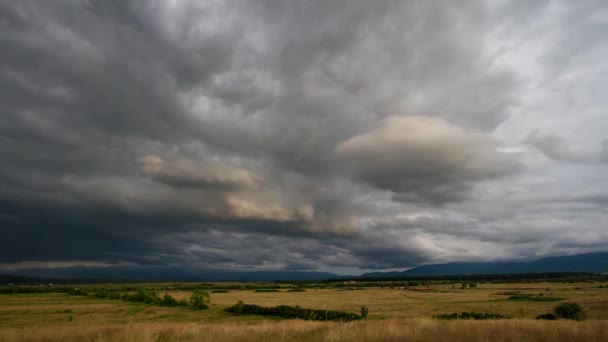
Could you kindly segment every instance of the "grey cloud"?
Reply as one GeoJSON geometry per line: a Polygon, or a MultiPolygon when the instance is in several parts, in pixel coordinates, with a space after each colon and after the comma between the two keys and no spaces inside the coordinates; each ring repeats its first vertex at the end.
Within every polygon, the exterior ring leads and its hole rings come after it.
{"type": "MultiPolygon", "coordinates": [[[[307,269],[347,266],[361,268],[407,267],[439,258],[485,256],[493,248],[508,256],[515,242],[547,237],[540,218],[531,220],[536,236],[517,228],[516,206],[491,193],[492,186],[502,189],[533,172],[520,166],[516,155],[496,151],[502,144],[492,137],[519,104],[523,78],[500,63],[501,52],[493,50],[489,33],[527,12],[531,23],[547,6],[512,3],[499,12],[491,2],[464,1],[457,4],[422,1],[239,1],[16,1],[0,0],[0,102],[3,106],[0,124],[0,207],[0,261],[14,263],[30,261],[126,263],[146,265],[175,264],[228,267],[307,269]],[[468,220],[417,220],[406,224],[394,218],[404,214],[453,210],[468,220]],[[470,251],[462,251],[457,244],[477,237],[470,251]],[[505,231],[515,235],[498,242],[505,231]]],[[[590,211],[591,220],[559,218],[577,225],[603,222],[603,215],[590,211]]],[[[608,159],[605,145],[600,158],[608,159]]],[[[547,217],[556,212],[545,207],[547,217]]]]}
{"type": "Polygon", "coordinates": [[[154,179],[167,184],[179,187],[189,188],[204,187],[237,188],[254,188],[259,186],[265,180],[245,170],[214,162],[196,162],[189,160],[180,160],[173,162],[168,162],[157,156],[150,155],[144,157],[140,160],[142,173],[154,179]]]}
{"type": "Polygon", "coordinates": [[[608,162],[608,150],[606,141],[603,143],[602,148],[599,152],[584,150],[574,150],[569,146],[568,142],[565,138],[552,134],[543,134],[538,130],[534,130],[528,134],[528,135],[523,142],[535,147],[552,160],[575,163],[589,163],[608,162]]]}
{"type": "Polygon", "coordinates": [[[380,188],[396,192],[400,200],[442,202],[457,200],[464,196],[471,185],[477,181],[494,178],[514,173],[520,168],[517,162],[509,156],[497,151],[498,145],[484,135],[467,132],[438,118],[411,117],[392,117],[383,121],[379,127],[367,133],[349,138],[338,145],[336,151],[338,157],[352,164],[354,175],[380,188]]]}

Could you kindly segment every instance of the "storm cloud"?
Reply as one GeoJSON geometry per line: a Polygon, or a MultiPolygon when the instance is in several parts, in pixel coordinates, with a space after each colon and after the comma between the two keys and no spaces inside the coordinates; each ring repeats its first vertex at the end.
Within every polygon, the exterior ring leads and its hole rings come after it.
{"type": "Polygon", "coordinates": [[[162,1],[148,0],[16,1],[0,0],[0,162],[0,268],[57,267],[169,266],[202,269],[267,269],[343,271],[404,268],[432,262],[508,259],[600,250],[608,239],[603,228],[607,223],[608,159],[606,97],[608,6],[600,1],[569,2],[417,1],[296,1],[162,1]]]}

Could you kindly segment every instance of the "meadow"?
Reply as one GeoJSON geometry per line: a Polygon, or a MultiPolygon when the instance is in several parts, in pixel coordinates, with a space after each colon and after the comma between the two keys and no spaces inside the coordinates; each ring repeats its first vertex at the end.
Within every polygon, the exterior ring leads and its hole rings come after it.
{"type": "MultiPolygon", "coordinates": [[[[232,284],[227,291],[211,291],[209,309],[197,311],[184,307],[166,307],[62,293],[25,293],[0,295],[0,341],[245,341],[264,340],[321,341],[432,340],[493,341],[608,341],[608,284],[595,282],[574,283],[568,282],[532,283],[484,283],[472,288],[460,288],[459,284],[432,284],[428,286],[392,287],[361,287],[356,284],[341,287],[325,288],[306,287],[304,291],[294,292],[293,285],[285,284],[269,292],[252,289],[240,289],[238,284],[232,284]],[[326,310],[334,310],[358,313],[362,305],[370,310],[366,319],[347,323],[292,320],[266,316],[236,316],[223,310],[239,301],[264,306],[287,305],[326,310]],[[578,302],[587,312],[587,320],[581,322],[565,320],[547,321],[534,320],[538,315],[552,311],[555,306],[564,302],[578,302]],[[433,316],[461,312],[476,312],[502,315],[509,319],[476,321],[470,320],[438,320],[433,316]]],[[[158,292],[160,296],[166,292],[177,300],[188,299],[192,291],[175,286],[158,292]]],[[[151,289],[162,286],[158,284],[141,284],[132,286],[151,289]]],[[[105,286],[110,289],[117,285],[94,285],[95,289],[105,286]]]]}

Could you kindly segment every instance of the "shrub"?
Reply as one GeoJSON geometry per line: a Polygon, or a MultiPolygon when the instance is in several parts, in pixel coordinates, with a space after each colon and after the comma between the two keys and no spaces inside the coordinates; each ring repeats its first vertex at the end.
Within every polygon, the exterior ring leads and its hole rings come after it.
{"type": "Polygon", "coordinates": [[[586,313],[584,309],[577,303],[571,302],[566,302],[559,305],[554,308],[554,312],[556,316],[561,318],[574,320],[581,321],[586,319],[586,313]]]}
{"type": "Polygon", "coordinates": [[[251,315],[274,316],[290,319],[297,318],[308,320],[331,321],[342,321],[344,322],[362,319],[359,315],[353,313],[338,311],[328,310],[306,309],[299,306],[291,307],[293,306],[282,305],[274,307],[264,307],[256,305],[244,304],[241,300],[237,304],[227,308],[224,311],[232,313],[236,315],[251,315]]]}
{"type": "Polygon", "coordinates": [[[191,296],[189,301],[190,307],[193,310],[201,310],[210,308],[206,305],[210,302],[210,297],[208,292],[201,290],[195,290],[191,296]]]}
{"type": "Polygon", "coordinates": [[[123,301],[137,302],[144,302],[146,297],[146,293],[142,290],[140,290],[135,293],[129,294],[131,293],[125,293],[121,296],[123,301]]]}
{"type": "Polygon", "coordinates": [[[467,312],[463,312],[460,314],[456,313],[448,314],[436,315],[432,317],[439,319],[449,320],[458,319],[467,320],[471,319],[476,320],[499,319],[507,318],[500,314],[489,314],[485,313],[467,312]]]}
{"type": "Polygon", "coordinates": [[[360,313],[361,318],[364,319],[366,318],[369,312],[369,309],[366,307],[365,306],[361,306],[360,313]]]}
{"type": "Polygon", "coordinates": [[[177,306],[179,305],[178,301],[167,293],[165,293],[160,302],[160,306],[169,306],[167,307],[177,306]]]}
{"type": "Polygon", "coordinates": [[[160,305],[161,303],[161,299],[156,292],[150,292],[144,294],[144,303],[151,305],[160,305]]]}
{"type": "Polygon", "coordinates": [[[216,290],[212,290],[211,293],[229,293],[229,291],[227,290],[222,289],[218,289],[216,290]]]}
{"type": "Polygon", "coordinates": [[[109,294],[109,292],[105,290],[104,290],[97,292],[95,295],[95,297],[100,298],[107,298],[109,294]]]}
{"type": "Polygon", "coordinates": [[[555,320],[556,318],[556,316],[550,313],[547,313],[539,315],[535,318],[538,320],[555,320]]]}
{"type": "Polygon", "coordinates": [[[518,295],[513,295],[507,298],[508,300],[517,301],[528,301],[547,302],[564,300],[564,298],[558,297],[544,296],[544,294],[541,294],[537,296],[533,295],[525,294],[516,294],[518,295]]]}
{"type": "Polygon", "coordinates": [[[108,299],[117,300],[121,299],[121,294],[118,292],[113,291],[112,293],[111,291],[107,297],[108,299]]]}
{"type": "Polygon", "coordinates": [[[282,292],[276,289],[257,289],[253,292],[282,292]]]}
{"type": "Polygon", "coordinates": [[[298,288],[295,288],[287,290],[287,292],[306,292],[306,290],[304,289],[298,288]]]}

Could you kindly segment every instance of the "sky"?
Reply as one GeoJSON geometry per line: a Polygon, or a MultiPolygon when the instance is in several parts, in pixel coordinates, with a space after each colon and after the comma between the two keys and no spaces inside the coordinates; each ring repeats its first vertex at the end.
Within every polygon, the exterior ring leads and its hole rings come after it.
{"type": "Polygon", "coordinates": [[[524,260],[542,257],[608,250],[608,3],[604,1],[409,1],[375,0],[146,1],[90,0],[23,1],[0,0],[0,271],[40,268],[91,267],[167,267],[194,270],[268,270],[327,271],[350,275],[371,270],[405,269],[425,264],[464,261],[524,260]]]}

